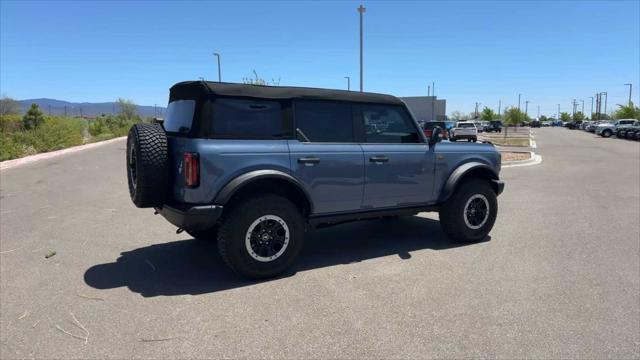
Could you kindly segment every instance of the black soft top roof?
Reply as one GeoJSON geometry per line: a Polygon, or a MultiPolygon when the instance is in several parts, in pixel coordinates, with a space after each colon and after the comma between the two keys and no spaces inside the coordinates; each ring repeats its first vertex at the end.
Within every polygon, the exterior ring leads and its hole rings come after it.
{"type": "Polygon", "coordinates": [[[189,99],[199,99],[207,95],[232,96],[271,99],[294,99],[292,98],[359,102],[400,105],[405,104],[395,96],[382,94],[352,91],[299,87],[270,86],[200,81],[187,81],[178,83],[171,87],[169,101],[189,99]]]}

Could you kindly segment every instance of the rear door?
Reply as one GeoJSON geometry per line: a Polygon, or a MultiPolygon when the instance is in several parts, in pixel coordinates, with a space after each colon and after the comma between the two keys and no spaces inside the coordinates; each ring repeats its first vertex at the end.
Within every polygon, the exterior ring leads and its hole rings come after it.
{"type": "Polygon", "coordinates": [[[373,105],[363,104],[359,107],[364,130],[364,141],[361,145],[364,151],[365,171],[365,184],[363,202],[364,209],[418,205],[432,201],[434,164],[433,151],[429,151],[428,145],[418,133],[418,128],[403,106],[385,105],[373,105]]]}
{"type": "Polygon", "coordinates": [[[292,172],[297,179],[304,183],[313,200],[315,214],[360,210],[364,186],[364,160],[362,148],[354,140],[354,121],[351,104],[342,102],[307,100],[297,100],[293,103],[294,115],[294,129],[298,129],[298,140],[289,140],[290,159],[292,172]]]}

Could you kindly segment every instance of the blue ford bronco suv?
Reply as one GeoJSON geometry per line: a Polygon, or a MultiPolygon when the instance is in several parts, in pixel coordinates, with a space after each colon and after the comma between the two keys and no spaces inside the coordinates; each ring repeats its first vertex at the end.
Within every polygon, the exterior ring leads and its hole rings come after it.
{"type": "Polygon", "coordinates": [[[438,211],[444,233],[456,241],[478,241],[486,237],[494,225],[498,209],[497,198],[505,186],[499,179],[501,156],[491,143],[461,144],[441,141],[439,128],[427,139],[405,104],[393,95],[297,87],[278,87],[198,81],[176,83],[171,89],[168,107],[163,123],[134,125],[129,132],[126,157],[129,191],[134,204],[141,208],[153,208],[171,223],[198,239],[216,239],[221,256],[229,267],[242,276],[250,278],[264,278],[276,276],[291,267],[302,248],[305,232],[313,228],[357,220],[416,214],[427,211],[438,211]]]}

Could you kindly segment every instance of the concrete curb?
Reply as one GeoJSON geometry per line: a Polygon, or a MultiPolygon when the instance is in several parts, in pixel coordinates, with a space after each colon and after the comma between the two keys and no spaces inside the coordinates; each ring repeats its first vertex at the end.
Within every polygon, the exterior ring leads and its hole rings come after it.
{"type": "Polygon", "coordinates": [[[28,164],[42,160],[56,157],[67,154],[78,152],[80,151],[98,147],[126,139],[126,136],[125,136],[99,142],[82,145],[59,150],[55,151],[37,154],[16,159],[8,160],[0,162],[0,170],[4,170],[28,164]]]}
{"type": "MultiPolygon", "coordinates": [[[[542,161],[542,156],[535,153],[536,152],[530,151],[520,151],[522,152],[526,152],[530,153],[530,158],[526,160],[523,160],[511,161],[507,163],[502,164],[502,168],[517,167],[526,166],[530,166],[540,164],[542,161]]],[[[517,151],[511,151],[514,152],[519,152],[517,151]]]]}

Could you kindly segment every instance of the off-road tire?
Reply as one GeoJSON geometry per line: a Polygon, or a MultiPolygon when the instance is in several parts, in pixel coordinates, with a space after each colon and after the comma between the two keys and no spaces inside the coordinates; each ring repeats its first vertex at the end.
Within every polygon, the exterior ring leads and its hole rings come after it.
{"type": "Polygon", "coordinates": [[[160,124],[144,124],[140,123],[132,126],[128,134],[126,159],[128,184],[130,196],[134,204],[140,208],[145,208],[163,205],[168,188],[168,149],[166,133],[160,124]]]}
{"type": "Polygon", "coordinates": [[[300,209],[286,198],[273,194],[266,194],[255,195],[251,199],[235,204],[223,216],[218,233],[218,248],[221,256],[227,265],[235,272],[244,278],[259,279],[274,277],[286,271],[296,260],[302,248],[304,239],[304,220],[300,209]],[[283,253],[272,261],[262,262],[255,259],[251,256],[247,248],[246,241],[247,233],[252,223],[267,215],[274,215],[285,221],[289,231],[289,242],[283,253]]]}
{"type": "Polygon", "coordinates": [[[195,231],[191,231],[187,230],[186,232],[194,238],[194,239],[202,241],[217,241],[219,227],[217,225],[213,227],[208,229],[195,231]]]}
{"type": "Polygon", "coordinates": [[[601,136],[607,138],[611,136],[612,136],[612,131],[608,129],[607,129],[602,132],[601,136]]]}
{"type": "Polygon", "coordinates": [[[471,242],[483,240],[491,230],[495,222],[498,209],[497,196],[494,190],[488,181],[483,179],[474,178],[467,180],[460,184],[453,194],[442,206],[440,210],[440,224],[445,234],[452,239],[461,242],[471,242]],[[489,213],[485,223],[480,228],[476,229],[469,228],[465,221],[465,206],[468,200],[476,194],[484,196],[488,202],[489,208],[489,213]]]}

